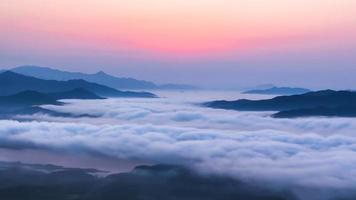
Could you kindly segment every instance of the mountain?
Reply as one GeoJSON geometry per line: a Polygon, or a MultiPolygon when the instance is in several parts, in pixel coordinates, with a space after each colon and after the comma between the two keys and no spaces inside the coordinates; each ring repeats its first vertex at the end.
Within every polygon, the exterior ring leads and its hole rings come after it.
{"type": "Polygon", "coordinates": [[[347,91],[343,91],[323,90],[324,91],[311,92],[304,94],[299,95],[283,96],[279,96],[271,99],[261,100],[248,100],[244,99],[235,101],[218,101],[208,102],[206,105],[210,107],[217,108],[221,108],[238,110],[255,111],[279,111],[295,109],[307,108],[311,108],[319,106],[326,106],[349,105],[356,104],[356,92],[347,91]]]}
{"type": "Polygon", "coordinates": [[[0,74],[0,95],[4,96],[14,94],[22,91],[31,90],[40,92],[45,93],[54,93],[67,91],[79,88],[82,88],[86,90],[101,96],[106,97],[156,97],[154,94],[146,92],[137,92],[121,91],[102,85],[81,80],[55,81],[57,80],[45,80],[33,77],[23,75],[10,71],[6,71],[0,74]]]}
{"type": "Polygon", "coordinates": [[[278,118],[287,118],[308,117],[316,116],[335,117],[356,117],[356,106],[354,105],[343,105],[345,106],[329,107],[321,106],[313,108],[295,109],[291,110],[281,111],[272,115],[273,117],[278,118]]]}
{"type": "Polygon", "coordinates": [[[261,90],[270,89],[268,88],[276,87],[275,85],[271,84],[263,84],[259,85],[253,86],[248,87],[240,88],[241,91],[256,90],[261,90]]]}
{"type": "Polygon", "coordinates": [[[95,118],[99,116],[87,114],[77,114],[61,112],[51,110],[47,109],[37,106],[28,106],[28,107],[13,109],[15,110],[8,110],[4,112],[4,111],[0,109],[0,119],[4,119],[8,120],[10,119],[20,121],[25,121],[30,119],[28,119],[20,117],[24,115],[31,116],[35,114],[43,114],[55,117],[75,118],[85,117],[90,118],[95,118]]]}
{"type": "Polygon", "coordinates": [[[80,79],[100,84],[119,89],[155,89],[156,85],[151,82],[138,80],[131,78],[120,78],[109,75],[101,71],[97,73],[93,74],[88,74],[77,72],[70,72],[53,69],[44,67],[32,66],[22,66],[11,69],[11,71],[21,74],[38,78],[49,80],[53,80],[66,81],[76,79],[80,79]]]}
{"type": "Polygon", "coordinates": [[[15,110],[18,110],[38,105],[49,104],[55,105],[59,105],[63,104],[59,102],[54,98],[48,95],[39,92],[33,91],[24,91],[13,95],[5,96],[0,96],[0,112],[11,112],[15,110]]]}
{"type": "Polygon", "coordinates": [[[69,91],[53,93],[50,93],[46,94],[56,99],[106,99],[104,98],[99,96],[85,89],[81,88],[77,88],[69,91]]]}
{"type": "Polygon", "coordinates": [[[117,89],[142,90],[142,89],[146,90],[161,89],[197,89],[192,86],[176,84],[172,84],[158,85],[152,82],[134,79],[132,78],[122,78],[113,76],[101,71],[97,73],[93,74],[88,74],[77,72],[71,72],[63,71],[45,67],[31,66],[22,66],[11,69],[11,71],[21,74],[38,78],[42,79],[51,80],[66,81],[76,79],[80,79],[96,83],[117,89]]]}
{"type": "Polygon", "coordinates": [[[13,95],[5,96],[0,96],[0,119],[17,119],[16,116],[19,115],[31,115],[39,113],[60,117],[97,117],[95,116],[85,114],[81,115],[76,115],[69,113],[63,113],[46,109],[38,106],[43,105],[61,105],[65,104],[56,100],[63,99],[103,99],[103,98],[83,89],[79,88],[67,92],[53,93],[46,94],[35,91],[24,91],[13,95]]]}
{"type": "Polygon", "coordinates": [[[284,87],[271,87],[273,88],[261,89],[248,90],[242,93],[247,94],[260,94],[277,95],[288,95],[303,94],[311,91],[308,89],[302,88],[284,87]]]}
{"type": "Polygon", "coordinates": [[[0,199],[9,200],[108,200],[116,200],[120,199],[127,200],[195,200],[199,199],[210,200],[230,200],[234,199],[255,200],[295,200],[294,196],[291,191],[285,190],[280,191],[272,189],[263,185],[222,176],[202,174],[180,166],[167,165],[139,166],[132,171],[102,176],[96,175],[104,172],[93,169],[89,169],[67,168],[53,165],[27,164],[16,162],[0,162],[0,199]]]}
{"type": "Polygon", "coordinates": [[[243,99],[235,101],[216,101],[204,103],[204,105],[213,108],[228,109],[244,111],[281,111],[272,116],[277,117],[283,117],[314,116],[356,116],[356,92],[348,91],[344,91],[322,90],[323,91],[311,92],[299,95],[283,96],[279,96],[271,99],[261,100],[251,100],[243,99]]]}

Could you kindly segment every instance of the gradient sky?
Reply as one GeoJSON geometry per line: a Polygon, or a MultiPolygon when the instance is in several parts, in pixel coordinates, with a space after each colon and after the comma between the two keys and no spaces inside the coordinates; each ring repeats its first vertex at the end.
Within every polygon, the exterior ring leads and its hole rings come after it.
{"type": "Polygon", "coordinates": [[[28,64],[53,67],[73,71],[94,72],[101,70],[120,76],[127,76],[159,82],[173,82],[230,88],[267,83],[318,88],[356,88],[356,0],[188,0],[75,0],[0,0],[0,68],[6,68],[28,64]]]}

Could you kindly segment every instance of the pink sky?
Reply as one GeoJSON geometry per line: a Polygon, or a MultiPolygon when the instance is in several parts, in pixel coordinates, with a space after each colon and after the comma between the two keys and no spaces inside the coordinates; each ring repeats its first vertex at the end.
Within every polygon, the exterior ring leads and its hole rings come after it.
{"type": "MultiPolygon", "coordinates": [[[[355,34],[356,24],[356,1],[352,0],[269,0],[251,0],[247,1],[227,0],[196,0],[192,1],[172,0],[137,0],[123,1],[111,0],[107,1],[89,0],[65,0],[59,1],[37,0],[2,0],[0,10],[0,24],[2,28],[2,34],[16,45],[16,40],[23,44],[30,40],[41,40],[40,48],[51,49],[54,43],[57,47],[63,45],[74,43],[85,46],[88,42],[95,47],[102,48],[112,51],[119,49],[133,49],[150,53],[184,55],[196,55],[234,51],[242,51],[267,46],[279,45],[283,43],[297,43],[301,40],[312,40],[325,37],[340,39],[339,34],[355,34]]],[[[346,39],[356,39],[355,36],[346,39]]]]}
{"type": "Polygon", "coordinates": [[[2,0],[0,4],[0,53],[6,52],[6,62],[2,64],[25,63],[13,59],[18,59],[19,55],[28,55],[30,62],[41,55],[48,57],[45,63],[42,58],[38,58],[39,63],[57,65],[61,62],[46,62],[57,57],[63,59],[67,55],[71,57],[86,58],[92,55],[117,55],[132,59],[150,59],[166,61],[170,60],[177,61],[207,58],[212,59],[235,60],[245,60],[257,55],[267,56],[272,53],[301,52],[305,54],[319,54],[328,48],[334,51],[346,51],[356,49],[356,0],[216,0],[115,0],[60,0],[56,1],[42,0],[2,0]]]}

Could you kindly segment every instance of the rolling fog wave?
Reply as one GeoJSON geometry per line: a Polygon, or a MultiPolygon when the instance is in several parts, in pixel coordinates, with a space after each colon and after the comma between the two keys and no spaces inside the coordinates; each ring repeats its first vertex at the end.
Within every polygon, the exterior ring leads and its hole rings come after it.
{"type": "Polygon", "coordinates": [[[30,122],[0,121],[0,147],[7,148],[53,149],[60,151],[87,152],[125,159],[136,159],[154,163],[183,164],[204,173],[220,174],[247,180],[256,180],[280,187],[301,188],[310,188],[325,191],[351,191],[356,187],[356,132],[356,120],[349,118],[315,118],[293,119],[274,119],[270,117],[268,112],[242,112],[219,110],[201,107],[196,104],[204,99],[174,98],[164,98],[160,99],[126,99],[88,100],[84,101],[74,100],[67,101],[66,106],[43,106],[48,109],[79,114],[93,114],[100,117],[96,118],[79,118],[75,119],[59,118],[42,115],[30,116],[38,121],[30,122]]]}

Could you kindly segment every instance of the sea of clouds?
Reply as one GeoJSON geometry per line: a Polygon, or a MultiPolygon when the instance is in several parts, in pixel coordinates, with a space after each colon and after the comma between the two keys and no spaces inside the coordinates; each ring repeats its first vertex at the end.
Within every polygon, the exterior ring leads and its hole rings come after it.
{"type": "MultiPolygon", "coordinates": [[[[0,121],[0,148],[17,149],[45,149],[58,151],[90,153],[94,156],[107,156],[121,159],[146,161],[152,163],[182,164],[203,173],[224,175],[248,181],[257,181],[272,187],[281,188],[292,188],[304,199],[325,199],[354,192],[356,187],[356,119],[350,118],[319,118],[277,119],[271,118],[269,112],[243,112],[211,109],[198,106],[200,102],[218,97],[205,94],[199,95],[192,93],[166,94],[166,98],[154,99],[118,99],[96,100],[67,100],[65,106],[43,106],[48,109],[76,114],[89,114],[97,116],[96,118],[63,118],[44,115],[22,116],[25,120],[31,118],[36,120],[24,122],[5,120],[0,121]]],[[[241,98],[237,94],[234,98],[241,98]]]]}

